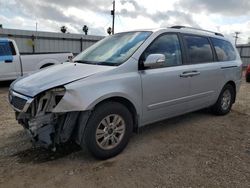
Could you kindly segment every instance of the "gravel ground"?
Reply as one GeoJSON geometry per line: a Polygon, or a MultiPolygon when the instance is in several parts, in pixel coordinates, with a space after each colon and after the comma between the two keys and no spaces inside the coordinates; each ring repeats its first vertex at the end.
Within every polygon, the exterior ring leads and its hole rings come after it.
{"type": "Polygon", "coordinates": [[[127,148],[121,154],[114,158],[104,161],[100,161],[93,158],[88,152],[80,150],[79,147],[73,144],[68,144],[61,148],[55,153],[46,150],[32,147],[26,134],[20,125],[18,125],[14,118],[14,113],[8,105],[7,100],[8,83],[1,83],[0,92],[0,187],[90,187],[202,187],[240,187],[238,188],[250,187],[250,84],[243,83],[237,101],[229,115],[221,117],[212,115],[206,111],[200,111],[155,124],[147,127],[139,134],[134,134],[127,148]]]}

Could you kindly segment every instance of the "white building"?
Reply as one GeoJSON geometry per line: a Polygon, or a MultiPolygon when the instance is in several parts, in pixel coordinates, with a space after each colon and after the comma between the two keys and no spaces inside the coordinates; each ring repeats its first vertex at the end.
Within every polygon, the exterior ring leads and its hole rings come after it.
{"type": "Polygon", "coordinates": [[[63,52],[72,52],[73,54],[77,54],[93,44],[103,38],[103,36],[98,36],[79,34],[59,33],[35,31],[20,30],[12,29],[0,29],[0,37],[3,38],[10,38],[15,40],[21,53],[40,53],[63,52]]]}
{"type": "Polygon", "coordinates": [[[242,61],[244,66],[246,66],[250,64],[250,44],[245,44],[243,45],[237,45],[237,48],[241,57],[242,61]]]}

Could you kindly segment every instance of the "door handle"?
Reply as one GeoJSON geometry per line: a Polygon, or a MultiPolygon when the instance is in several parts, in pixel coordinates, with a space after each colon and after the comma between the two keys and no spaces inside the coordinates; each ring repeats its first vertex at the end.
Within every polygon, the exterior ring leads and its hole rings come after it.
{"type": "Polygon", "coordinates": [[[189,73],[187,73],[183,72],[180,76],[180,77],[185,78],[190,77],[189,73]]]}
{"type": "Polygon", "coordinates": [[[200,72],[196,71],[186,71],[188,72],[183,72],[180,76],[180,77],[185,78],[191,77],[195,76],[200,75],[200,72]]]}
{"type": "Polygon", "coordinates": [[[193,72],[191,76],[195,76],[200,75],[200,72],[196,71],[193,71],[193,72]]]}

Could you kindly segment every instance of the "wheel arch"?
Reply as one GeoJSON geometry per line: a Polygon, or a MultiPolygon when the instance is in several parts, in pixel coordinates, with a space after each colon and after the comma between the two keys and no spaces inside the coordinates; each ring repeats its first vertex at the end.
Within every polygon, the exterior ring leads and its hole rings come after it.
{"type": "Polygon", "coordinates": [[[49,66],[59,64],[60,62],[58,60],[51,58],[47,59],[44,59],[41,61],[36,65],[36,69],[39,70],[39,69],[47,67],[49,64],[49,66]]]}
{"type": "Polygon", "coordinates": [[[124,97],[118,96],[114,96],[112,97],[106,98],[96,104],[95,103],[94,109],[98,106],[111,101],[120,103],[126,107],[128,109],[132,116],[133,120],[133,131],[136,132],[137,132],[139,121],[139,116],[136,109],[134,104],[128,99],[124,97]]]}
{"type": "Polygon", "coordinates": [[[234,95],[235,93],[233,100],[233,104],[235,102],[236,98],[236,83],[233,81],[231,80],[227,82],[223,87],[225,87],[227,85],[231,85],[232,86],[234,90],[234,95]]]}
{"type": "Polygon", "coordinates": [[[47,63],[43,65],[39,68],[42,69],[56,64],[53,63],[47,63]]]}
{"type": "Polygon", "coordinates": [[[92,108],[86,111],[81,111],[81,113],[79,115],[78,124],[77,122],[76,131],[75,140],[79,145],[82,141],[82,140],[85,130],[85,128],[87,124],[92,112],[96,107],[105,103],[108,102],[112,101],[120,103],[126,107],[129,111],[131,113],[133,121],[133,132],[138,132],[139,130],[139,116],[135,106],[130,100],[124,97],[118,96],[113,96],[104,99],[96,103],[95,104],[92,108]]]}

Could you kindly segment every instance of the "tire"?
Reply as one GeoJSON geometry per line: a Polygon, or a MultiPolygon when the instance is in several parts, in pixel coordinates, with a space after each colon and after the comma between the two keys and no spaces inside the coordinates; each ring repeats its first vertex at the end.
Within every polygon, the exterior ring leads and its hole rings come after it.
{"type": "Polygon", "coordinates": [[[123,105],[117,102],[106,102],[96,107],[92,113],[87,123],[81,143],[81,147],[86,147],[94,157],[101,159],[106,159],[115,156],[121,152],[126,146],[132,133],[133,127],[133,121],[132,116],[129,110],[123,105]],[[107,123],[109,120],[110,124],[107,123]]]}
{"type": "Polygon", "coordinates": [[[231,109],[233,102],[235,98],[235,91],[232,85],[228,84],[224,86],[221,92],[217,101],[214,106],[211,107],[213,113],[217,115],[225,115],[229,113],[231,109]]]}
{"type": "Polygon", "coordinates": [[[246,82],[250,82],[250,74],[249,72],[246,76],[246,82]]]}

